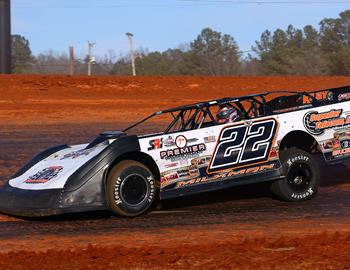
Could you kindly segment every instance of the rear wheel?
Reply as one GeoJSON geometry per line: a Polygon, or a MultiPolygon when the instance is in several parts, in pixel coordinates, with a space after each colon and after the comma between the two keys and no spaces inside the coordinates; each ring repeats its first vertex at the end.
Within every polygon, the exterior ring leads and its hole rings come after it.
{"type": "Polygon", "coordinates": [[[125,160],[115,165],[112,169],[108,176],[107,185],[107,197],[109,208],[111,211],[118,215],[131,217],[140,215],[148,210],[152,205],[156,197],[156,188],[155,179],[151,171],[146,166],[139,162],[131,160],[125,160]]]}
{"type": "Polygon", "coordinates": [[[296,148],[292,148],[281,151],[280,158],[285,178],[277,181],[271,184],[271,189],[273,193],[283,200],[288,201],[304,201],[312,198],[317,192],[320,179],[319,166],[311,154],[302,150],[296,148]]]}

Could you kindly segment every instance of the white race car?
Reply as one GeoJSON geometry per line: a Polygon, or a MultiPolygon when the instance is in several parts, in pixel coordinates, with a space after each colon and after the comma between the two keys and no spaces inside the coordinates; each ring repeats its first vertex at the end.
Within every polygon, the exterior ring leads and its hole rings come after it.
{"type": "Polygon", "coordinates": [[[107,209],[121,216],[137,216],[149,210],[155,201],[185,195],[270,180],[272,192],[285,201],[304,201],[316,195],[320,178],[319,167],[315,159],[315,154],[322,154],[327,163],[341,162],[350,158],[350,87],[339,88],[313,92],[270,92],[234,98],[224,98],[184,106],[157,112],[121,132],[105,132],[87,144],[70,146],[62,145],[51,148],[39,154],[12,177],[0,191],[0,212],[23,216],[41,216],[65,213],[107,209]],[[158,117],[167,115],[171,118],[165,129],[157,133],[148,135],[130,135],[133,128],[158,117]]]}

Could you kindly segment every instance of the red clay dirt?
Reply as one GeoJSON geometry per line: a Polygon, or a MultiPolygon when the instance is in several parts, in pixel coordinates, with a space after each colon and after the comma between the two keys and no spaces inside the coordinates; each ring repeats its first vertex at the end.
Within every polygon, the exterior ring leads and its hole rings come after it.
{"type": "MultiPolygon", "coordinates": [[[[220,216],[220,224],[201,224],[200,218],[194,225],[178,226],[158,229],[147,227],[147,220],[157,219],[151,215],[145,217],[146,225],[129,231],[92,232],[69,234],[64,231],[69,224],[69,217],[66,225],[54,220],[36,221],[26,220],[0,215],[0,269],[188,269],[350,269],[350,216],[337,216],[327,215],[315,217],[317,213],[303,213],[303,219],[294,219],[287,222],[265,219],[264,208],[258,213],[260,220],[255,219],[250,222],[241,222],[230,223],[227,215],[220,216]],[[35,226],[46,228],[54,225],[57,233],[32,234],[24,232],[35,226]],[[17,235],[8,236],[5,232],[16,226],[21,228],[17,235]]],[[[193,102],[228,96],[235,96],[272,90],[295,90],[299,91],[325,89],[339,86],[350,85],[350,77],[135,77],[89,77],[9,75],[0,77],[0,144],[3,136],[10,138],[11,132],[15,130],[19,134],[40,128],[54,141],[65,138],[64,129],[75,123],[83,124],[84,129],[95,128],[96,123],[110,127],[113,123],[124,124],[131,123],[146,116],[154,111],[193,102]]],[[[0,152],[0,180],[6,178],[25,161],[30,150],[19,149],[14,145],[5,145],[11,140],[3,141],[6,151],[0,152]],[[12,150],[16,153],[17,159],[10,160],[12,150]]],[[[332,196],[336,197],[340,189],[344,194],[350,187],[349,183],[344,183],[336,188],[330,187],[323,190],[335,190],[332,196]]],[[[86,220],[73,226],[86,226],[90,229],[97,224],[92,221],[86,220]]],[[[100,224],[108,223],[113,229],[113,221],[108,218],[100,224]]],[[[265,203],[264,200],[257,199],[252,202],[265,203]]],[[[177,218],[175,212],[169,218],[177,218]]],[[[313,208],[312,204],[305,207],[313,208]]],[[[344,167],[344,172],[350,171],[344,167]]],[[[10,143],[14,144],[15,137],[10,143]]]]}
{"type": "Polygon", "coordinates": [[[350,77],[135,77],[89,77],[51,76],[10,76],[2,75],[0,79],[0,123],[15,123],[19,125],[56,123],[115,122],[131,122],[146,116],[155,111],[189,103],[228,96],[236,96],[272,90],[294,90],[298,91],[313,90],[346,85],[350,85],[350,77]]]}

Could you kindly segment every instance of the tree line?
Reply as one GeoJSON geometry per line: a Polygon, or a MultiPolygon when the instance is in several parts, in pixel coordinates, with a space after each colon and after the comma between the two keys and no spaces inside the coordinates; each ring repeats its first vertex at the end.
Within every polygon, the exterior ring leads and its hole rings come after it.
{"type": "MultiPolygon", "coordinates": [[[[138,75],[203,75],[216,76],[239,75],[350,75],[350,9],[340,13],[338,18],[326,18],[321,21],[318,30],[309,24],[299,30],[290,24],[285,30],[277,29],[272,32],[268,30],[264,31],[251,49],[250,53],[244,56],[232,35],[222,33],[209,28],[203,29],[197,37],[187,45],[161,52],[156,51],[152,52],[140,49],[136,53],[135,63],[138,75]]],[[[14,35],[12,44],[13,62],[12,68],[14,73],[68,73],[69,57],[65,54],[57,54],[49,52],[33,56],[30,49],[29,41],[20,35],[14,35]]],[[[97,60],[94,66],[94,74],[109,75],[131,75],[130,56],[123,56],[114,61],[111,53],[103,58],[97,60]]],[[[84,74],[86,70],[86,58],[75,63],[75,70],[77,74],[84,74]]]]}

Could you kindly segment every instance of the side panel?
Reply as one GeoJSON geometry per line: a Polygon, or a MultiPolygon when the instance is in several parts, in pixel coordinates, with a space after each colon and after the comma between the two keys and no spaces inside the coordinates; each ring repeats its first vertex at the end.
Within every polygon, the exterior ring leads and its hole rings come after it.
{"type": "Polygon", "coordinates": [[[196,130],[174,133],[166,135],[158,135],[146,138],[140,138],[141,151],[150,155],[156,162],[159,168],[161,176],[161,197],[169,197],[215,189],[225,186],[271,180],[284,176],[281,170],[278,151],[281,140],[290,132],[298,130],[306,132],[312,136],[318,143],[326,161],[331,162],[340,161],[350,158],[350,100],[324,106],[279,114],[269,117],[256,119],[229,124],[215,126],[196,130]]]}
{"type": "Polygon", "coordinates": [[[284,137],[286,135],[291,131],[301,130],[306,132],[315,138],[319,145],[320,149],[324,157],[327,162],[336,162],[341,160],[350,159],[350,101],[338,103],[320,107],[277,115],[276,118],[280,124],[280,130],[276,142],[278,145],[284,137]]]}
{"type": "Polygon", "coordinates": [[[141,151],[150,155],[158,165],[161,176],[161,194],[162,198],[197,192],[212,190],[236,184],[246,177],[247,183],[254,178],[254,182],[275,179],[281,175],[278,155],[274,146],[278,130],[278,123],[274,117],[266,118],[221,125],[194,130],[144,138],[140,138],[141,151]]]}

